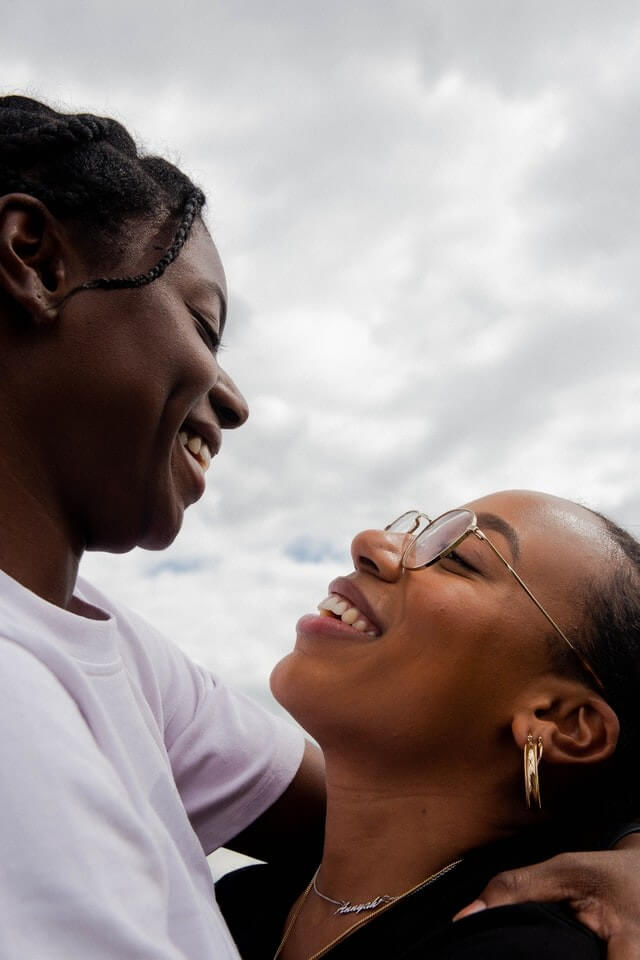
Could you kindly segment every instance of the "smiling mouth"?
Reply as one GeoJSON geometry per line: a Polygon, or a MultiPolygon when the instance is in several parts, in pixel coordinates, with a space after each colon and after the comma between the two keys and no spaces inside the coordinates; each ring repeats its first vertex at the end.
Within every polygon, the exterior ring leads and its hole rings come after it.
{"type": "Polygon", "coordinates": [[[210,466],[212,458],[211,450],[207,442],[198,434],[192,431],[181,429],[178,435],[179,442],[199,465],[205,474],[210,466]]]}
{"type": "Polygon", "coordinates": [[[336,593],[332,593],[318,605],[320,616],[329,617],[340,620],[355,630],[368,636],[379,636],[379,631],[371,621],[352,603],[336,593]]]}

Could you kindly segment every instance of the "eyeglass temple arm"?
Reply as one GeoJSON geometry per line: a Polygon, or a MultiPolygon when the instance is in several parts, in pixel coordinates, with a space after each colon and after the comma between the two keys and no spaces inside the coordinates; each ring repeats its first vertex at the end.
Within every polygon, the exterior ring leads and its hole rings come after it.
{"type": "Polygon", "coordinates": [[[595,680],[600,688],[604,690],[604,685],[592,667],[590,666],[576,647],[569,639],[552,617],[543,607],[536,598],[526,584],[498,549],[477,527],[474,532],[479,538],[485,541],[494,553],[515,578],[536,606],[556,631],[572,650],[579,660],[584,668],[595,680]]]}

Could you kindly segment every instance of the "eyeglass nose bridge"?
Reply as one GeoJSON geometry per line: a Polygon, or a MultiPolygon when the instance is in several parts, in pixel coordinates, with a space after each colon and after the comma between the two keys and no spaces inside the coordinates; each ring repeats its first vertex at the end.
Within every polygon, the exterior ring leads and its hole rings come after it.
{"type": "Polygon", "coordinates": [[[426,522],[425,526],[416,533],[410,531],[411,538],[402,551],[401,562],[403,569],[413,571],[427,568],[435,564],[444,556],[458,547],[469,535],[474,534],[480,539],[486,540],[485,536],[478,530],[476,514],[468,509],[458,509],[449,511],[433,519],[433,520],[425,514],[416,512],[416,520],[418,521],[423,518],[426,522]],[[453,514],[466,515],[467,519],[464,529],[452,541],[448,542],[445,548],[437,553],[430,560],[413,565],[406,562],[406,558],[422,535],[428,531],[430,527],[453,514]]]}
{"type": "Polygon", "coordinates": [[[432,521],[427,515],[414,509],[405,512],[384,527],[385,532],[392,532],[405,535],[418,536],[415,531],[420,527],[422,521],[425,521],[425,527],[429,525],[432,521]],[[397,529],[397,526],[404,521],[414,523],[409,529],[397,529]]]}
{"type": "Polygon", "coordinates": [[[401,575],[408,569],[413,569],[405,564],[405,558],[415,542],[420,536],[433,522],[429,516],[417,510],[410,510],[401,515],[384,528],[385,532],[390,532],[402,537],[407,541],[400,551],[399,560],[399,567],[401,575]],[[405,518],[412,521],[412,526],[408,529],[392,530],[396,525],[401,523],[405,518]]]}

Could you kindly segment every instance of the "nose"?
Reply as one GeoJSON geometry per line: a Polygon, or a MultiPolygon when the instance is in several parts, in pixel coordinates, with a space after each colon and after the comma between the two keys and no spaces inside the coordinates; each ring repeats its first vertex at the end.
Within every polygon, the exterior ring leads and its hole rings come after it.
{"type": "Polygon", "coordinates": [[[379,530],[367,530],[357,534],[352,542],[351,553],[355,569],[359,571],[371,574],[382,580],[393,582],[399,580],[402,575],[401,559],[403,550],[406,545],[406,535],[379,530]]]}
{"type": "Polygon", "coordinates": [[[211,405],[223,429],[234,429],[244,424],[248,418],[249,412],[248,405],[244,397],[230,376],[220,367],[219,374],[215,384],[210,391],[209,396],[211,405]]]}

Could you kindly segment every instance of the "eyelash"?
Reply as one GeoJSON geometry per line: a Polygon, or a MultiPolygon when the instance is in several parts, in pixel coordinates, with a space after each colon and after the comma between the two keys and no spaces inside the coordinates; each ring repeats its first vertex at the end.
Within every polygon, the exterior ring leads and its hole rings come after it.
{"type": "Polygon", "coordinates": [[[189,310],[196,324],[197,329],[201,337],[214,356],[224,349],[224,344],[219,336],[204,319],[203,317],[191,308],[189,310]]]}
{"type": "Polygon", "coordinates": [[[458,553],[454,549],[445,555],[447,559],[450,559],[467,569],[474,572],[477,572],[475,568],[458,553]]]}

